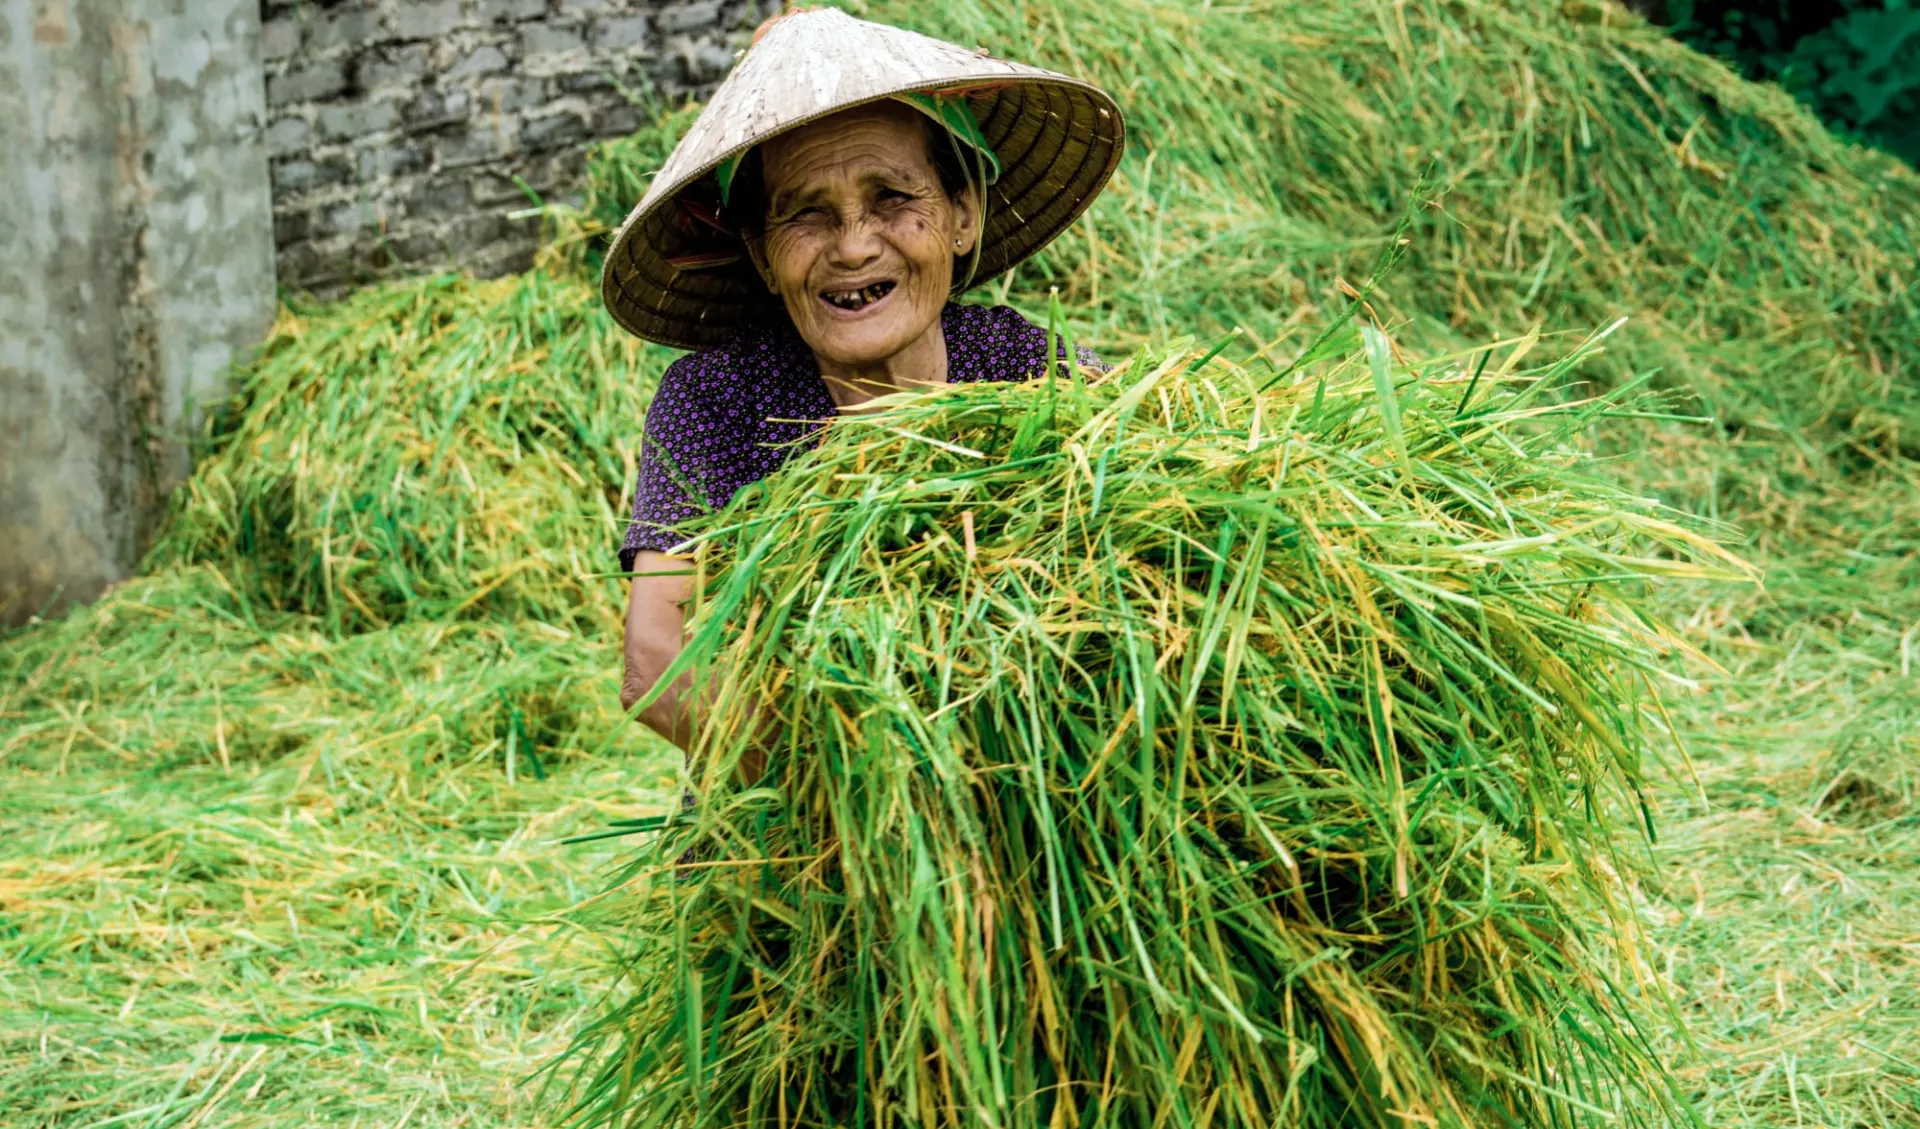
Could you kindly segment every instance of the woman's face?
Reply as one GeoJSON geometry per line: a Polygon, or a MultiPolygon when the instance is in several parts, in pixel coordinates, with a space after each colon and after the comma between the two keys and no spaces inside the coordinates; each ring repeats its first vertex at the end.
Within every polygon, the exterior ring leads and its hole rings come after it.
{"type": "Polygon", "coordinates": [[[970,200],[950,198],[942,187],[929,150],[929,126],[922,114],[897,103],[877,103],[838,114],[788,132],[765,143],[762,153],[767,209],[763,238],[754,256],[768,282],[779,295],[802,338],[819,358],[840,366],[857,367],[881,363],[919,340],[936,322],[951,290],[954,258],[972,252],[977,217],[970,200]]]}

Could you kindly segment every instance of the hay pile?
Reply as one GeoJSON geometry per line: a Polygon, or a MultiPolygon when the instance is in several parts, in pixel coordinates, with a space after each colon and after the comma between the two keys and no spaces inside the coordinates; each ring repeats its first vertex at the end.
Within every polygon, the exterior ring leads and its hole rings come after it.
{"type": "Polygon", "coordinates": [[[1632,325],[1587,374],[1614,381],[1649,372],[1727,426],[1816,451],[1843,444],[1920,454],[1920,176],[1895,158],[1838,141],[1785,91],[1747,81],[1610,0],[1299,3],[1170,4],[1162,0],[1054,0],[1025,4],[872,0],[866,14],[1106,83],[1127,111],[1133,152],[1107,197],[1014,286],[1041,295],[1054,283],[1103,347],[1144,334],[1220,334],[1237,325],[1264,344],[1296,318],[1315,322],[1341,303],[1334,278],[1361,279],[1417,185],[1431,184],[1438,199],[1412,229],[1417,249],[1375,304],[1415,346],[1438,351],[1546,328],[1551,348],[1571,348],[1587,330],[1629,315],[1632,325]]]}
{"type": "Polygon", "coordinates": [[[399,622],[442,619],[535,620],[564,629],[617,630],[617,590],[603,579],[636,465],[638,428],[653,375],[663,368],[669,351],[644,345],[611,325],[585,285],[537,270],[517,279],[482,285],[450,278],[364,292],[314,318],[286,313],[245,383],[242,408],[223,424],[219,450],[175,496],[171,517],[147,563],[153,571],[202,563],[219,566],[260,610],[316,617],[334,634],[382,629],[399,622]]]}
{"type": "MultiPolygon", "coordinates": [[[[1771,599],[1657,593],[1740,678],[1681,704],[1717,814],[1698,818],[1672,783],[1654,814],[1703,867],[1642,909],[1699,1043],[1654,1035],[1714,1125],[1834,1124],[1920,1123],[1909,1064],[1920,1059],[1912,996],[1910,886],[1876,876],[1920,874],[1899,831],[1842,841],[1794,820],[1825,791],[1822,762],[1862,769],[1912,795],[1918,477],[1893,451],[1914,446],[1919,178],[1893,160],[1839,143],[1781,92],[1747,83],[1607,3],[1074,0],[871,2],[861,12],[1096,78],[1117,90],[1139,143],[1094,213],[1020,274],[980,295],[1039,312],[1056,284],[1075,334],[1113,358],[1144,341],[1247,330],[1222,358],[1294,357],[1348,301],[1335,279],[1360,280],[1428,168],[1446,193],[1413,227],[1414,246],[1372,304],[1408,349],[1433,354],[1544,329],[1526,364],[1559,354],[1590,327],[1632,318],[1579,373],[1605,381],[1649,376],[1719,412],[1724,430],[1601,419],[1589,437],[1639,454],[1589,472],[1753,529],[1771,599]]],[[[597,308],[589,243],[557,215],[562,243],[525,277],[397,281],[331,306],[289,310],[222,421],[145,574],[62,620],[0,635],[0,755],[11,776],[8,932],[34,987],[8,1011],[22,1054],[0,1065],[0,1082],[23,1117],[184,1117],[223,1058],[201,1048],[226,1023],[231,1049],[274,1075],[244,1111],[268,1123],[528,1124],[556,1119],[513,1085],[596,1012],[600,959],[531,945],[523,967],[499,962],[493,928],[598,890],[601,849],[546,847],[613,814],[667,810],[679,756],[620,716],[618,543],[641,411],[668,354],[625,340],[597,308]],[[358,1055],[327,1048],[329,1008],[372,1000],[393,1009],[354,1028],[358,1055]],[[38,1000],[65,1008],[50,1044],[38,1000]],[[255,894],[253,867],[296,902],[255,894]]],[[[595,155],[586,218],[623,215],[691,115],[680,115],[595,155]]],[[[1547,863],[1524,873],[1577,901],[1579,880],[1547,863]]],[[[239,1102],[256,1084],[215,1075],[202,1096],[239,1102]]]]}
{"type": "Polygon", "coordinates": [[[1403,369],[1369,326],[1363,356],[1313,363],[1262,392],[1253,373],[1184,355],[1138,356],[1105,379],[969,387],[833,426],[820,449],[710,521],[703,536],[703,600],[687,655],[716,703],[698,748],[704,804],[689,832],[670,827],[642,869],[696,843],[703,861],[640,900],[631,999],[586,1036],[581,1110],[590,1122],[628,1125],[1257,1126],[1666,1124],[1682,1107],[1636,1020],[1659,1002],[1633,981],[1635,925],[1623,910],[1617,820],[1638,821],[1649,670],[1667,643],[1635,610],[1645,580],[1725,572],[1718,550],[1668,513],[1591,475],[1573,439],[1618,405],[1550,402],[1564,370],[1403,369]],[[760,787],[728,785],[750,744],[770,758],[760,787]]]}
{"type": "MultiPolygon", "coordinates": [[[[1136,145],[1091,215],[1020,272],[980,293],[1037,313],[1057,286],[1076,334],[1108,351],[1244,328],[1229,358],[1259,347],[1289,357],[1349,303],[1339,281],[1363,279],[1425,175],[1437,202],[1416,216],[1411,252],[1370,301],[1411,347],[1436,353],[1543,329],[1538,356],[1561,354],[1587,329],[1631,317],[1584,375],[1616,382],[1651,373],[1733,431],[1813,462],[1898,450],[1920,432],[1920,307],[1913,267],[1920,244],[1920,177],[1888,157],[1840,145],[1787,95],[1749,83],[1616,8],[1571,1],[1564,9],[1473,0],[1442,6],[1259,3],[1218,9],[1148,0],[1051,0],[1034,6],[885,3],[864,14],[1089,76],[1122,93],[1136,145]]],[[[556,240],[539,269],[513,281],[424,280],[389,285],[281,322],[149,563],[149,570],[215,563],[267,608],[320,616],[340,632],[449,615],[572,623],[610,590],[592,577],[611,566],[646,396],[672,354],[625,339],[594,302],[592,234],[618,222],[694,115],[682,111],[597,153],[584,212],[557,209],[556,240]]]]}

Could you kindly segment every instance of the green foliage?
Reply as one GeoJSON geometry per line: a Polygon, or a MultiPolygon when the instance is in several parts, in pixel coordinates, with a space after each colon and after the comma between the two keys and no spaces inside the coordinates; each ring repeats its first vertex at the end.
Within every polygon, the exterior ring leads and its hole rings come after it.
{"type": "Polygon", "coordinates": [[[1906,0],[1668,0],[1658,14],[1676,36],[1698,48],[1726,59],[1750,79],[1779,82],[1838,132],[1920,164],[1920,6],[1906,0]]]}

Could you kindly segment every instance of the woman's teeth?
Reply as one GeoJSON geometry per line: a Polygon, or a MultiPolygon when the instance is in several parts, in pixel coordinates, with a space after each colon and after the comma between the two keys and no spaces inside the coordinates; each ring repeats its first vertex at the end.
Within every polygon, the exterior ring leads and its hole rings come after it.
{"type": "Polygon", "coordinates": [[[887,295],[895,286],[895,282],[883,281],[860,290],[823,292],[822,296],[828,303],[845,310],[853,311],[861,309],[887,295]]]}

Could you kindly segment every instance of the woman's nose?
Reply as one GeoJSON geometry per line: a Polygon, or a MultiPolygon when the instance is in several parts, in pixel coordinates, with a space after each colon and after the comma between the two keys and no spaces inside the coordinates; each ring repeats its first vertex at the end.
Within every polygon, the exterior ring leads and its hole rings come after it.
{"type": "Polygon", "coordinates": [[[837,230],[837,234],[829,253],[834,266],[844,269],[856,269],[869,263],[879,256],[882,250],[881,241],[873,225],[865,215],[843,216],[837,230]]]}

